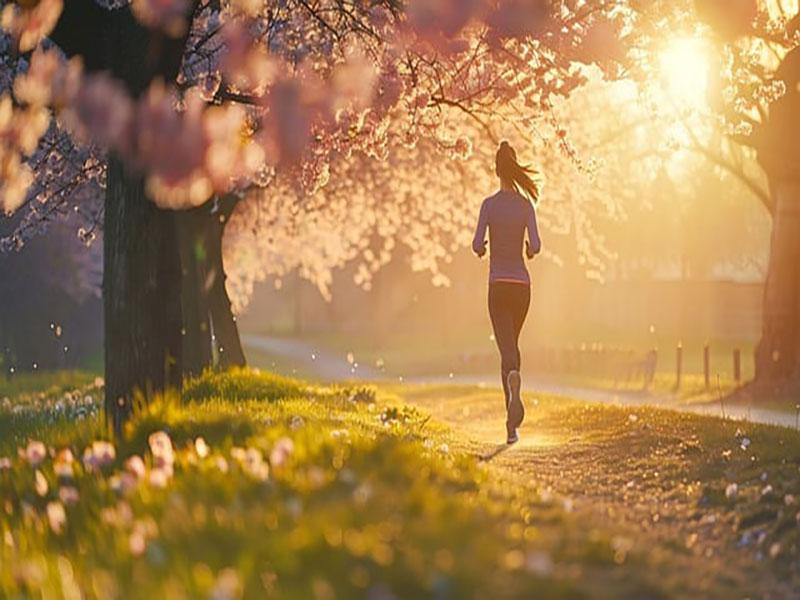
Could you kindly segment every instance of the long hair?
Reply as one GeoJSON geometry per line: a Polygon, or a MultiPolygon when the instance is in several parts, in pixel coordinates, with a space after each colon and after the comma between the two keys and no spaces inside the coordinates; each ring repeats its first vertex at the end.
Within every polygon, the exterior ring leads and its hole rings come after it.
{"type": "Polygon", "coordinates": [[[496,173],[502,181],[510,183],[519,193],[527,198],[534,203],[538,203],[540,190],[540,180],[538,171],[526,165],[524,166],[517,161],[517,155],[513,147],[506,141],[502,141],[496,155],[496,173]]]}

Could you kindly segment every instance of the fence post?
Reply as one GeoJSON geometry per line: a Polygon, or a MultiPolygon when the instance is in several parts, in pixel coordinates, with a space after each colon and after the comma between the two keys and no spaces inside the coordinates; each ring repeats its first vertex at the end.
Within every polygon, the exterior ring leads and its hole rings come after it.
{"type": "Polygon", "coordinates": [[[733,361],[734,379],[737,385],[741,382],[741,352],[739,348],[735,348],[733,352],[733,361]]]}
{"type": "Polygon", "coordinates": [[[709,344],[707,341],[704,347],[703,355],[704,369],[704,374],[705,388],[707,391],[710,387],[710,349],[709,344]]]}
{"type": "Polygon", "coordinates": [[[677,347],[676,354],[676,379],[675,388],[676,390],[680,389],[682,376],[683,350],[682,343],[679,342],[677,347]]]}

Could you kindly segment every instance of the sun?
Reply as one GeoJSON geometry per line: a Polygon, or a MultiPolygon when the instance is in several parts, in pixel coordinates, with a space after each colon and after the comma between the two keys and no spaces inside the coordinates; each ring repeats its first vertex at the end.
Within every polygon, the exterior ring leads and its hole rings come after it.
{"type": "Polygon", "coordinates": [[[691,37],[674,39],[661,51],[659,59],[660,73],[664,87],[672,101],[697,107],[705,103],[708,86],[710,67],[707,50],[700,39],[691,37]]]}

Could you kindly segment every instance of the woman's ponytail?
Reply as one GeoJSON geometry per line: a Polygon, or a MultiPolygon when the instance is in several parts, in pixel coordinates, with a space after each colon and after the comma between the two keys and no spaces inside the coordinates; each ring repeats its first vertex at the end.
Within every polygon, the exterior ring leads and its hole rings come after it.
{"type": "Polygon", "coordinates": [[[517,156],[515,151],[508,141],[503,140],[501,143],[496,155],[496,172],[500,179],[510,184],[521,194],[527,197],[534,203],[538,202],[539,198],[539,189],[538,172],[528,166],[520,165],[517,161],[517,156]]]}

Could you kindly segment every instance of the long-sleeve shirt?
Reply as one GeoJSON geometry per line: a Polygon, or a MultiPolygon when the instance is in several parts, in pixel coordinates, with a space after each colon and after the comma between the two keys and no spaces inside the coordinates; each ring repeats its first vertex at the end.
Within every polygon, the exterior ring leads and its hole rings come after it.
{"type": "Polygon", "coordinates": [[[523,259],[523,241],[526,228],[530,245],[530,258],[541,251],[541,241],[539,235],[534,207],[530,201],[517,192],[508,190],[501,191],[485,199],[481,207],[479,218],[472,246],[475,253],[482,256],[485,251],[485,243],[487,228],[489,232],[490,272],[489,283],[506,281],[530,284],[530,277],[523,259]]]}

